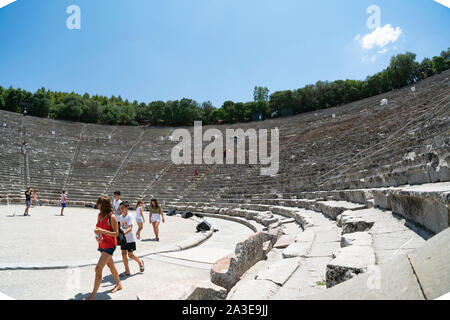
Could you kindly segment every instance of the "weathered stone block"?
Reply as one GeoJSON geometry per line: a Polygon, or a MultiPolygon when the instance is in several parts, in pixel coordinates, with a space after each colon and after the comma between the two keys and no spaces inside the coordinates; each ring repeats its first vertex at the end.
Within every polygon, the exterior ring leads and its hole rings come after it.
{"type": "Polygon", "coordinates": [[[243,301],[252,300],[268,300],[272,296],[278,291],[280,287],[273,282],[268,280],[264,280],[244,279],[246,280],[239,281],[230,291],[227,297],[227,300],[245,300],[243,301]]]}
{"type": "Polygon", "coordinates": [[[312,246],[312,242],[296,242],[289,245],[284,251],[283,249],[282,257],[285,259],[298,258],[303,257],[307,257],[309,253],[312,246]]]}
{"type": "Polygon", "coordinates": [[[429,198],[404,194],[392,193],[389,197],[392,209],[393,212],[398,214],[415,222],[436,233],[438,233],[449,227],[449,223],[450,209],[444,204],[433,199],[429,198]]]}
{"type": "Polygon", "coordinates": [[[263,243],[264,238],[262,232],[258,232],[247,239],[237,244],[234,254],[226,257],[219,260],[212,266],[210,274],[211,276],[211,282],[229,290],[237,283],[242,275],[250,268],[260,260],[264,259],[263,243]]]}
{"type": "Polygon", "coordinates": [[[290,245],[295,242],[296,238],[295,236],[289,235],[284,235],[280,237],[276,243],[275,242],[274,248],[281,249],[287,248],[290,245]]]}
{"type": "Polygon", "coordinates": [[[191,287],[186,293],[183,300],[225,300],[227,295],[227,290],[214,284],[209,281],[205,281],[191,287]]]}
{"type": "Polygon", "coordinates": [[[283,286],[284,284],[289,278],[297,269],[300,265],[301,259],[293,258],[294,259],[280,260],[271,264],[265,269],[261,271],[256,275],[255,280],[269,280],[273,282],[279,286],[283,286]]]}
{"type": "Polygon", "coordinates": [[[374,199],[374,203],[375,207],[377,207],[388,210],[391,210],[391,206],[389,196],[389,191],[387,190],[373,190],[372,193],[374,199]]]}
{"type": "Polygon", "coordinates": [[[330,288],[349,279],[350,279],[361,273],[365,273],[369,266],[375,265],[375,256],[374,251],[371,247],[363,246],[349,246],[336,251],[333,255],[334,259],[327,264],[326,279],[327,288],[330,288]]]}
{"type": "Polygon", "coordinates": [[[412,185],[430,183],[431,181],[430,176],[427,169],[425,168],[411,168],[409,169],[408,170],[408,184],[412,185]]]}
{"type": "Polygon", "coordinates": [[[416,274],[426,298],[431,300],[442,296],[450,291],[450,228],[448,228],[429,240],[428,240],[426,244],[408,255],[412,266],[416,274]]]}
{"type": "Polygon", "coordinates": [[[372,244],[372,238],[370,234],[366,232],[356,232],[354,233],[344,234],[341,239],[341,247],[346,247],[354,245],[357,246],[371,246],[372,244]]]}

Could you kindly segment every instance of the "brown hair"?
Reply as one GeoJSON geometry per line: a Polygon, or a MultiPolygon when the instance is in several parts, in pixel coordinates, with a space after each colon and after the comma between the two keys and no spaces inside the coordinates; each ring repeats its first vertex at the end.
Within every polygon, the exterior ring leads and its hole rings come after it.
{"type": "Polygon", "coordinates": [[[160,207],[156,199],[151,199],[151,207],[154,208],[158,209],[160,207]],[[156,205],[157,206],[153,206],[153,201],[156,205]]]}
{"type": "Polygon", "coordinates": [[[137,207],[139,207],[139,205],[143,203],[143,201],[139,200],[137,203],[137,207]]]}
{"type": "Polygon", "coordinates": [[[105,217],[111,214],[113,210],[111,201],[109,197],[107,196],[100,196],[97,201],[97,206],[100,210],[100,212],[101,216],[105,217]]]}

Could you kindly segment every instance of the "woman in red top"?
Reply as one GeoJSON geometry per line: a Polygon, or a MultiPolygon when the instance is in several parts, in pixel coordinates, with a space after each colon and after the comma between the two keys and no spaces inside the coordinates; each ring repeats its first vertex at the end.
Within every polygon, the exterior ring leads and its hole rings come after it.
{"type": "Polygon", "coordinates": [[[112,256],[117,246],[117,237],[119,233],[117,217],[112,213],[113,211],[112,205],[108,196],[98,198],[97,205],[100,211],[98,218],[98,222],[95,229],[96,239],[99,244],[98,250],[102,253],[95,269],[96,276],[95,274],[94,290],[88,300],[94,300],[102,280],[102,271],[106,264],[108,266],[116,282],[116,285],[111,292],[111,294],[123,289],[120,280],[118,272],[114,264],[112,256]]]}

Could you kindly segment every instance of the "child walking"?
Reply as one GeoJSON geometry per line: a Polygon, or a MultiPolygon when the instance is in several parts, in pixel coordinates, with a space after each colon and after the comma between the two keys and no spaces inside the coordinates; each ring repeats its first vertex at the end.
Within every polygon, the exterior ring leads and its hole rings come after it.
{"type": "Polygon", "coordinates": [[[123,262],[125,267],[125,272],[119,275],[123,277],[131,275],[129,267],[128,258],[137,262],[140,268],[140,272],[144,272],[145,268],[143,260],[141,260],[132,253],[136,250],[136,241],[135,232],[133,229],[134,220],[132,216],[128,214],[129,206],[129,202],[125,201],[120,204],[121,217],[119,215],[118,219],[120,226],[124,233],[127,241],[125,248],[121,246],[123,262]],[[128,257],[126,256],[128,251],[128,257]]]}
{"type": "Polygon", "coordinates": [[[64,216],[64,210],[66,206],[67,198],[65,193],[67,193],[63,190],[61,194],[61,216],[64,216]]]}
{"type": "Polygon", "coordinates": [[[113,206],[114,212],[118,218],[121,214],[121,211],[120,206],[122,202],[120,199],[121,193],[120,191],[115,191],[114,194],[113,206]]]}
{"type": "Polygon", "coordinates": [[[143,213],[144,209],[144,205],[143,201],[139,201],[137,202],[136,211],[136,220],[138,227],[138,229],[136,235],[137,239],[140,240],[141,238],[141,232],[143,229],[144,224],[145,222],[145,218],[143,213]]]}

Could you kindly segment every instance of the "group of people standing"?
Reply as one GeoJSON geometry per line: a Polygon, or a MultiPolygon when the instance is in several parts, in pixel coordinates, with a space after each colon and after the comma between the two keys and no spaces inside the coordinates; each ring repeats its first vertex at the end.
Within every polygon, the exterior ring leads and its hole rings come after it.
{"type": "Polygon", "coordinates": [[[41,206],[41,204],[39,200],[36,192],[33,188],[29,187],[25,192],[26,210],[25,208],[24,216],[30,216],[29,211],[29,209],[33,203],[33,206],[41,206]]]}
{"type": "MultiPolygon", "coordinates": [[[[32,188],[28,187],[25,192],[25,200],[26,206],[24,214],[24,216],[31,216],[29,213],[29,209],[31,206],[31,202],[33,198],[33,205],[36,206],[36,205],[40,206],[42,205],[40,201],[38,199],[36,191],[32,188]]],[[[60,197],[61,197],[61,211],[60,215],[64,217],[64,208],[66,207],[67,199],[65,191],[63,190],[60,197]]]]}
{"type": "MultiPolygon", "coordinates": [[[[108,266],[115,281],[116,285],[110,293],[114,293],[122,289],[121,279],[131,275],[128,259],[133,260],[138,264],[141,272],[145,271],[144,261],[138,258],[134,253],[136,250],[136,242],[141,239],[141,233],[144,227],[145,220],[144,213],[144,204],[141,200],[137,202],[135,218],[129,214],[129,210],[130,206],[128,202],[120,200],[120,191],[115,191],[113,201],[107,196],[100,196],[97,202],[97,207],[100,211],[98,215],[98,220],[94,231],[96,239],[98,243],[98,250],[101,254],[95,269],[95,275],[94,288],[88,300],[94,300],[102,280],[102,272],[105,266],[108,266]],[[125,271],[119,274],[116,268],[112,257],[118,245],[119,227],[126,237],[126,244],[121,244],[121,250],[125,271]],[[137,228],[134,223],[136,220],[137,228]]],[[[150,209],[149,222],[152,223],[156,238],[154,240],[159,242],[159,226],[160,222],[165,222],[164,213],[156,199],[152,199],[150,209]]]]}

